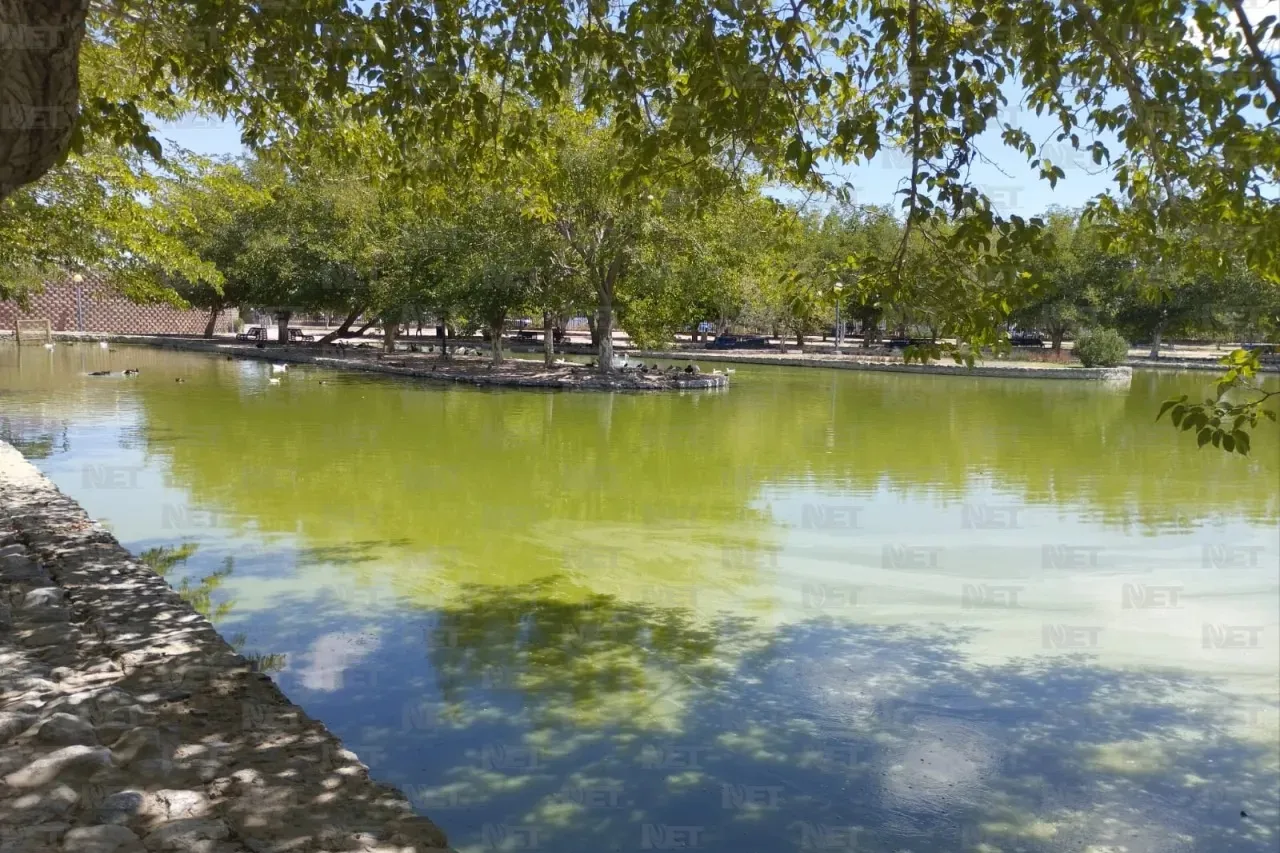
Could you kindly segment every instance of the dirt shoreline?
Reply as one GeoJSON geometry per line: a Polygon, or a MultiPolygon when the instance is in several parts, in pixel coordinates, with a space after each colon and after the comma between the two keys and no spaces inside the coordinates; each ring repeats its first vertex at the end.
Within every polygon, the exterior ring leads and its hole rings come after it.
{"type": "Polygon", "coordinates": [[[368,768],[319,722],[310,718],[220,637],[210,624],[9,445],[0,440],[0,853],[318,853],[332,851],[419,853],[448,850],[445,836],[428,818],[417,816],[400,791],[369,779],[368,768]]]}
{"type": "Polygon", "coordinates": [[[90,333],[71,335],[55,333],[54,339],[75,342],[104,341],[197,352],[291,364],[308,364],[320,367],[395,375],[438,382],[486,387],[538,388],[579,391],[634,392],[652,392],[723,389],[729,387],[729,376],[721,372],[689,373],[679,370],[628,370],[602,375],[580,364],[562,364],[548,369],[539,361],[509,358],[501,365],[494,367],[488,357],[462,355],[445,362],[437,354],[407,352],[383,353],[380,347],[362,346],[302,345],[298,346],[270,344],[260,350],[254,344],[216,339],[94,334],[90,333]]]}

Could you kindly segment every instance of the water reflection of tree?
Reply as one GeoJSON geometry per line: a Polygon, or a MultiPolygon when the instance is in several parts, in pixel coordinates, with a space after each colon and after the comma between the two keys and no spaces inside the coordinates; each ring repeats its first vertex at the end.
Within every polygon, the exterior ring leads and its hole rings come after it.
{"type": "MultiPolygon", "coordinates": [[[[235,605],[233,598],[215,602],[215,594],[222,584],[234,571],[234,558],[227,555],[219,569],[201,578],[193,584],[191,578],[183,577],[177,586],[170,584],[184,601],[215,626],[229,615],[235,605]]],[[[158,546],[142,551],[138,559],[167,581],[174,569],[185,564],[199,549],[199,543],[188,542],[173,546],[158,546]]],[[[257,671],[274,672],[284,669],[287,662],[285,654],[245,654],[257,671]]],[[[248,639],[243,635],[234,635],[227,642],[240,653],[248,639]]]]}
{"type": "Polygon", "coordinates": [[[0,421],[0,440],[9,443],[29,460],[45,459],[59,452],[66,453],[69,449],[69,442],[66,425],[62,425],[56,430],[48,430],[44,428],[24,428],[6,419],[0,421]]]}
{"type": "Polygon", "coordinates": [[[689,610],[630,602],[587,592],[575,597],[562,578],[550,577],[516,587],[466,585],[458,597],[467,605],[444,610],[427,628],[428,656],[446,709],[466,700],[471,686],[523,695],[525,707],[545,711],[543,723],[599,724],[634,719],[641,713],[660,721],[664,709],[654,705],[658,696],[675,705],[689,684],[707,686],[718,678],[716,655],[728,643],[723,624],[717,633],[698,623],[689,610]]]}
{"type": "Polygon", "coordinates": [[[977,628],[872,625],[820,618],[771,628],[750,620],[695,625],[683,614],[597,596],[567,605],[561,587],[475,587],[431,616],[428,654],[448,709],[399,728],[383,717],[422,687],[397,684],[356,704],[370,732],[389,732],[387,772],[447,827],[460,849],[475,841],[481,822],[532,827],[546,844],[569,853],[633,844],[640,824],[700,825],[709,850],[810,850],[833,829],[859,828],[857,849],[1061,852],[1076,842],[1136,850],[1181,850],[1213,839],[1213,850],[1254,853],[1272,849],[1278,824],[1276,743],[1234,734],[1228,716],[1241,700],[1214,680],[1171,670],[1141,672],[1113,669],[1085,656],[1030,656],[996,664],[976,664],[964,652],[977,628]],[[666,699],[674,705],[658,726],[649,707],[666,699]],[[734,798],[763,807],[730,810],[734,798]]]}

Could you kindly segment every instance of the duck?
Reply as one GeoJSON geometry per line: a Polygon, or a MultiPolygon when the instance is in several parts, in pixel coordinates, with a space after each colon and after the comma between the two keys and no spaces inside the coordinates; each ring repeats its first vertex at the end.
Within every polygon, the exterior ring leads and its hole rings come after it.
{"type": "Polygon", "coordinates": [[[106,376],[110,375],[111,371],[94,371],[87,374],[90,376],[106,376]]]}
{"type": "Polygon", "coordinates": [[[255,348],[262,350],[266,349],[265,348],[265,344],[261,342],[255,344],[255,348]]]}
{"type": "Polygon", "coordinates": [[[730,368],[726,368],[724,372],[727,375],[732,375],[736,373],[736,369],[730,368]]]}
{"type": "Polygon", "coordinates": [[[179,377],[178,377],[174,379],[175,383],[185,383],[186,379],[179,377]]]}
{"type": "Polygon", "coordinates": [[[275,364],[274,362],[271,366],[272,373],[283,373],[287,372],[287,364],[275,364]]]}
{"type": "Polygon", "coordinates": [[[329,384],[327,380],[320,380],[318,384],[321,385],[327,385],[329,384]]]}
{"type": "Polygon", "coordinates": [[[232,361],[233,359],[234,358],[230,355],[227,355],[225,358],[226,361],[232,361]]]}
{"type": "Polygon", "coordinates": [[[280,380],[274,377],[269,379],[269,384],[274,385],[278,385],[280,384],[280,380]]]}
{"type": "Polygon", "coordinates": [[[98,346],[102,349],[109,349],[109,343],[106,341],[100,341],[98,346]]]}
{"type": "Polygon", "coordinates": [[[138,375],[140,371],[134,368],[130,368],[123,371],[123,375],[128,376],[134,376],[138,375]]]}
{"type": "Polygon", "coordinates": [[[53,350],[55,347],[54,343],[50,342],[47,342],[43,345],[46,350],[53,350]]]}

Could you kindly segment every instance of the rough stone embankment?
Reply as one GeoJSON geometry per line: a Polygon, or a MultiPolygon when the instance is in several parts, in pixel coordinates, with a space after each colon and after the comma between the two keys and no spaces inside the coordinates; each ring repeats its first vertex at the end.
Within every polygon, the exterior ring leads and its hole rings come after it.
{"type": "Polygon", "coordinates": [[[323,850],[410,853],[446,849],[446,838],[432,822],[416,815],[400,792],[370,780],[367,768],[318,722],[309,718],[232,648],[158,576],[135,559],[11,447],[0,441],[0,853],[318,853],[323,850]]]}

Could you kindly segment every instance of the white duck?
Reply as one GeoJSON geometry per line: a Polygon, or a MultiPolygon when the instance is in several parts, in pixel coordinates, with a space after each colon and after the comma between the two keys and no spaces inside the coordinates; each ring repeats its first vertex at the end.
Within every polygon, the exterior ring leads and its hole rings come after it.
{"type": "Polygon", "coordinates": [[[100,341],[98,346],[102,349],[108,349],[110,344],[106,341],[100,341]]]}
{"type": "Polygon", "coordinates": [[[272,364],[271,367],[272,373],[283,373],[287,372],[287,364],[272,364]]]}
{"type": "Polygon", "coordinates": [[[269,379],[269,385],[280,385],[280,379],[274,377],[269,379]]]}
{"type": "Polygon", "coordinates": [[[53,350],[56,346],[51,342],[47,342],[43,345],[46,350],[53,350]]]}

